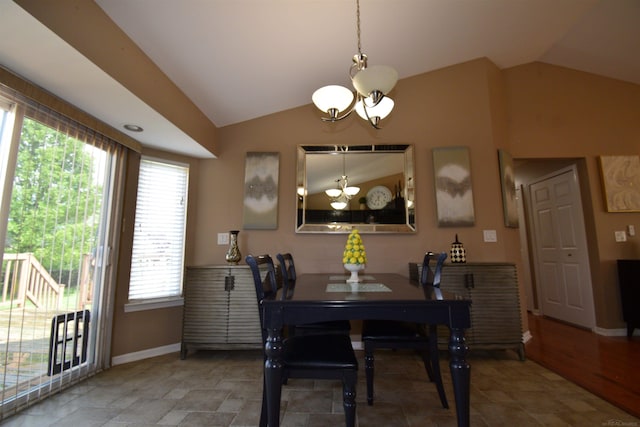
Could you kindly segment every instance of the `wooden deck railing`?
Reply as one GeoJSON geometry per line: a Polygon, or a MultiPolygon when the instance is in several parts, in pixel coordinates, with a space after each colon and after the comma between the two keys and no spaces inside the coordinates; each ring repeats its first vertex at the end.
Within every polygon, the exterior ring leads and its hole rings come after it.
{"type": "Polygon", "coordinates": [[[3,268],[4,274],[2,290],[2,301],[13,300],[19,307],[24,305],[27,299],[37,307],[57,308],[61,305],[65,286],[57,283],[35,257],[32,253],[22,253],[20,254],[4,254],[3,261],[3,268]]]}

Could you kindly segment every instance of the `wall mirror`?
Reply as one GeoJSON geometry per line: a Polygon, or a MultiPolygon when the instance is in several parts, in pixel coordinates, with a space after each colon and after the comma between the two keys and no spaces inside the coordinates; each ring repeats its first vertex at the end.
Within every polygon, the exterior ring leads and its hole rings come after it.
{"type": "Polygon", "coordinates": [[[297,149],[297,216],[296,233],[348,233],[355,227],[362,233],[415,233],[414,149],[410,144],[396,144],[394,145],[299,145],[297,149]]]}

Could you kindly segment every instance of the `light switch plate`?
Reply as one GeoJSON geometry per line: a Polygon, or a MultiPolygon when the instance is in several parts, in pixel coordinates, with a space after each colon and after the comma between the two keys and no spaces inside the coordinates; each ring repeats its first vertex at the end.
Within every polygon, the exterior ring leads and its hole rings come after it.
{"type": "Polygon", "coordinates": [[[626,231],[615,231],[615,241],[618,242],[623,242],[627,241],[626,231]]]}
{"type": "Polygon", "coordinates": [[[635,237],[635,226],[633,225],[628,225],[628,235],[633,237],[634,235],[635,237]]]}
{"type": "Polygon", "coordinates": [[[485,242],[497,242],[497,235],[496,230],[483,230],[484,243],[485,242]]]}
{"type": "Polygon", "coordinates": [[[228,245],[229,243],[229,234],[227,233],[218,233],[217,236],[217,244],[220,245],[228,245]]]}

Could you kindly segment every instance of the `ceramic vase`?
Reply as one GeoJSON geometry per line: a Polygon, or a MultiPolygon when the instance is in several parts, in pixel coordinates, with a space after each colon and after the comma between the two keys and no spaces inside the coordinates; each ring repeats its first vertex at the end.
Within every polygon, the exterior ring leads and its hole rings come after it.
{"type": "Polygon", "coordinates": [[[451,243],[450,255],[450,259],[452,263],[466,263],[466,251],[462,244],[458,239],[457,233],[455,237],[455,242],[451,243]]]}
{"type": "Polygon", "coordinates": [[[239,230],[231,230],[229,233],[230,237],[229,248],[225,257],[228,264],[237,265],[241,259],[241,253],[238,246],[238,238],[239,230]]]}

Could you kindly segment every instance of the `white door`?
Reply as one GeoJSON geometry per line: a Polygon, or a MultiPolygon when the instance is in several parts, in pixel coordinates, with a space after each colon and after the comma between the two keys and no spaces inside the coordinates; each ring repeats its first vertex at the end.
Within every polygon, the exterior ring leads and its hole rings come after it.
{"type": "Polygon", "coordinates": [[[535,243],[538,297],[542,314],[580,326],[591,328],[595,327],[595,319],[592,288],[582,207],[576,169],[572,166],[548,175],[529,185],[535,243]]]}
{"type": "Polygon", "coordinates": [[[534,298],[533,287],[531,281],[530,261],[529,247],[527,235],[526,217],[525,216],[523,195],[524,191],[523,186],[518,186],[516,189],[516,198],[519,226],[519,231],[521,246],[521,254],[523,274],[522,274],[521,279],[525,290],[527,311],[538,314],[534,302],[534,298]]]}

